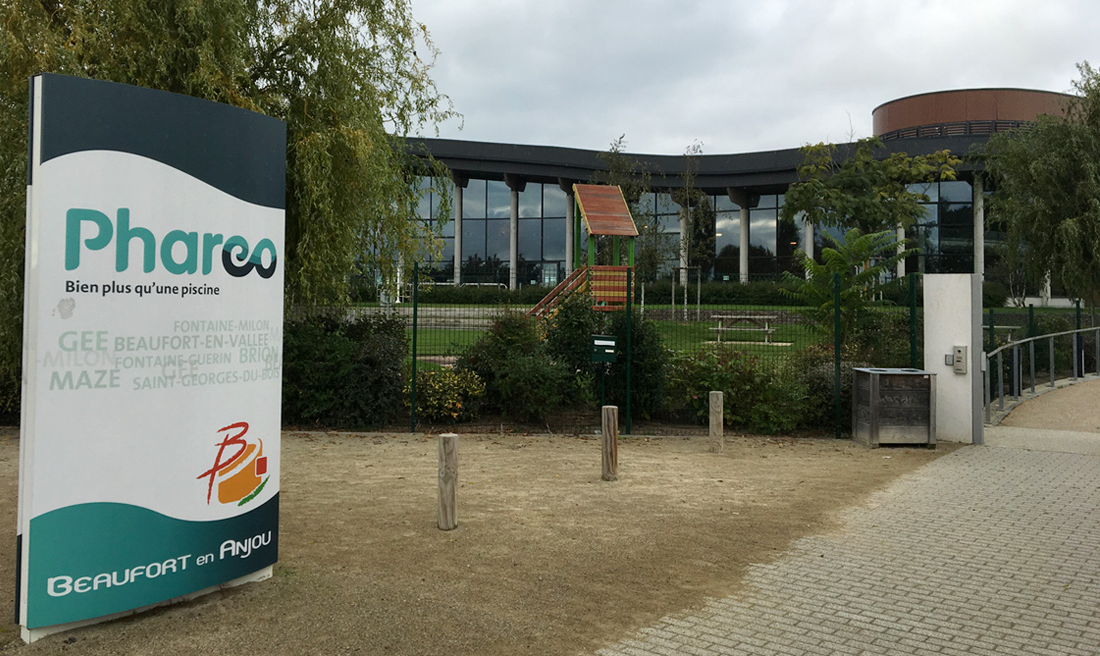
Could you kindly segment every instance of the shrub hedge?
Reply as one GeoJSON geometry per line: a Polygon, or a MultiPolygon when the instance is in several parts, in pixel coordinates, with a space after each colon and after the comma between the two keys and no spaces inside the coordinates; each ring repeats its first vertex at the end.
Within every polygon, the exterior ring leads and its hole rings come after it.
{"type": "Polygon", "coordinates": [[[404,326],[400,321],[381,317],[367,317],[350,322],[321,317],[287,321],[284,330],[282,417],[284,425],[309,425],[358,430],[378,428],[398,420],[404,412],[405,359],[408,349],[404,326]]]}

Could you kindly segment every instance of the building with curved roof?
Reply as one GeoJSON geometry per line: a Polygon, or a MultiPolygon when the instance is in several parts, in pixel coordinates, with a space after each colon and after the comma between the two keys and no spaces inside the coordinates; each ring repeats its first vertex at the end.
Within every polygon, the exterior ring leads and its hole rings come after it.
{"type": "MultiPolygon", "coordinates": [[[[435,216],[439,199],[424,198],[420,218],[438,224],[446,248],[431,267],[436,278],[460,283],[493,281],[510,285],[555,284],[571,271],[584,236],[577,224],[571,185],[590,181],[607,168],[606,153],[582,149],[437,139],[412,140],[450,168],[455,182],[452,217],[435,216]]],[[[772,151],[693,156],[692,185],[706,194],[706,213],[713,225],[703,227],[714,252],[689,254],[666,264],[668,269],[682,268],[708,280],[744,281],[772,277],[795,266],[797,248],[815,254],[822,243],[813,226],[799,221],[794,226],[777,221],[787,187],[798,181],[797,168],[803,159],[800,147],[772,151]]],[[[884,141],[883,157],[897,151],[918,156],[946,149],[961,157],[972,152],[997,132],[1017,128],[1043,114],[1062,114],[1069,96],[1053,92],[1016,89],[970,89],[919,94],[886,102],[872,111],[874,134],[884,141]]],[[[922,252],[905,263],[909,270],[928,272],[983,272],[985,244],[983,188],[980,159],[964,159],[957,180],[919,186],[928,197],[925,216],[907,234],[922,252]]],[[[647,219],[673,240],[686,241],[686,224],[682,224],[673,192],[683,187],[688,159],[681,155],[623,154],[649,172],[651,192],[641,200],[647,219]]]]}

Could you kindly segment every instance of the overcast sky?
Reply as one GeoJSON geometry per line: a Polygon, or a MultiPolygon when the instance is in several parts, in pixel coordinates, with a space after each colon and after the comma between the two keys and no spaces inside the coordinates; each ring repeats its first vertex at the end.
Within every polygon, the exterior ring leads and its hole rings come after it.
{"type": "Polygon", "coordinates": [[[440,52],[432,77],[463,116],[463,129],[456,120],[440,126],[440,137],[479,141],[565,146],[605,151],[612,140],[624,133],[628,152],[678,155],[694,142],[701,142],[704,154],[737,153],[793,147],[824,141],[838,142],[871,135],[871,111],[882,102],[914,94],[948,89],[1008,87],[1070,92],[1081,60],[1100,66],[1100,1],[1086,0],[411,0],[415,19],[426,24],[440,52]]]}

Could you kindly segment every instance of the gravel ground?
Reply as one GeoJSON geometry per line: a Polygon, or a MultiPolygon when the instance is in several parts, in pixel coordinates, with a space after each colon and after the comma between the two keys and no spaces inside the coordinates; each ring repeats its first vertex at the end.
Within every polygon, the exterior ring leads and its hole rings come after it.
{"type": "MultiPolygon", "coordinates": [[[[354,654],[443,655],[570,654],[603,646],[663,616],[735,591],[748,564],[768,562],[800,536],[829,530],[837,512],[954,447],[870,449],[835,439],[731,437],[722,453],[712,453],[706,437],[623,437],[619,453],[619,482],[600,481],[600,447],[597,438],[561,435],[463,434],[460,440],[459,529],[447,532],[436,529],[436,439],[426,434],[287,432],[283,435],[280,552],[274,578],[128,618],[51,636],[25,646],[14,623],[0,626],[0,652],[24,654],[354,654]]],[[[14,528],[18,477],[18,430],[0,428],[0,498],[7,525],[14,528]]],[[[13,617],[14,539],[0,542],[0,613],[13,617]]]]}

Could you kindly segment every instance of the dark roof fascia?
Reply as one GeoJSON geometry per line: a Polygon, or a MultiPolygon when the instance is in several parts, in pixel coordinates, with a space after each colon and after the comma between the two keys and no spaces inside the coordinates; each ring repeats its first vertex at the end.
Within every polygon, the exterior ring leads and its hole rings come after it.
{"type": "MultiPolygon", "coordinates": [[[[495,143],[445,139],[411,138],[407,142],[414,153],[425,149],[454,172],[477,179],[503,180],[506,174],[519,176],[528,181],[549,183],[590,181],[596,171],[607,170],[601,156],[606,152],[562,147],[495,143]]],[[[766,192],[781,191],[798,180],[797,169],[803,158],[801,147],[780,150],[735,154],[696,155],[695,186],[710,193],[724,193],[727,188],[738,188],[766,192]]],[[[983,168],[980,160],[967,156],[989,139],[984,134],[890,140],[878,152],[885,156],[902,151],[912,156],[929,154],[946,149],[964,160],[959,169],[964,175],[983,168]]],[[[656,189],[681,187],[688,159],[682,155],[652,155],[624,153],[626,157],[636,160],[651,174],[651,186],[656,189]]],[[[841,155],[854,144],[839,144],[837,148],[841,155]]]]}

